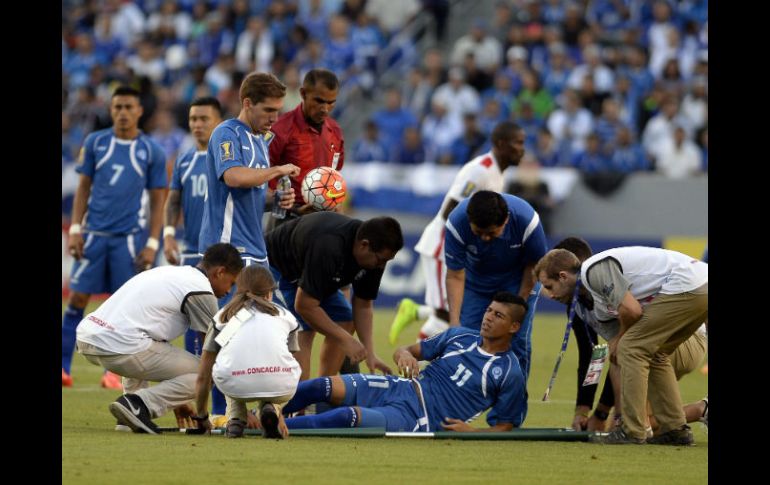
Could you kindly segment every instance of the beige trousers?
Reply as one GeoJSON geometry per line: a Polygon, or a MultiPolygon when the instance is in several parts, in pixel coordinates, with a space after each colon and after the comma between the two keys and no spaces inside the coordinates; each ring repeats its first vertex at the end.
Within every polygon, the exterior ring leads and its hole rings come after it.
{"type": "Polygon", "coordinates": [[[104,351],[84,342],[77,341],[78,350],[89,361],[121,376],[125,393],[133,393],[139,396],[148,408],[153,419],[163,415],[169,410],[191,402],[195,395],[195,385],[200,360],[192,354],[167,342],[153,341],[149,348],[136,354],[117,354],[101,355],[104,351]],[[156,386],[148,387],[148,381],[158,382],[156,386]]]}
{"type": "Polygon", "coordinates": [[[259,411],[267,403],[272,403],[276,410],[276,412],[280,414],[282,407],[293,397],[295,393],[294,393],[273,397],[251,398],[243,399],[233,398],[229,396],[225,396],[226,399],[228,420],[233,419],[239,419],[247,422],[247,408],[246,403],[251,402],[257,402],[259,411]]]}
{"type": "Polygon", "coordinates": [[[621,372],[621,398],[623,413],[623,428],[628,436],[640,439],[646,438],[645,426],[646,404],[648,399],[663,433],[686,424],[676,373],[669,357],[679,345],[686,341],[708,317],[708,284],[694,291],[675,295],[658,295],[644,310],[641,319],[631,326],[618,342],[617,357],[621,372]]]}

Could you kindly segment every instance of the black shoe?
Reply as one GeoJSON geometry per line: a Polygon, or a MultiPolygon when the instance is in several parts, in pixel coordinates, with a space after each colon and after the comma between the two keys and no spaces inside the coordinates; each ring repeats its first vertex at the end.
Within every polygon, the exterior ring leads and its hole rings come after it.
{"type": "Polygon", "coordinates": [[[125,394],[109,405],[109,410],[117,419],[119,424],[130,427],[133,432],[138,433],[161,434],[156,425],[152,422],[149,411],[147,407],[139,396],[132,394],[125,394]]]}
{"type": "Polygon", "coordinates": [[[237,418],[229,419],[226,426],[225,436],[228,438],[241,438],[244,434],[244,430],[247,426],[247,422],[237,418]]]}
{"type": "Polygon", "coordinates": [[[648,439],[647,440],[648,444],[670,445],[679,446],[688,446],[694,444],[694,438],[690,427],[686,424],[678,428],[648,439]]]}
{"type": "Polygon", "coordinates": [[[619,425],[612,431],[608,433],[596,433],[588,437],[590,442],[602,444],[644,444],[646,439],[640,439],[629,437],[619,425]]]}
{"type": "Polygon", "coordinates": [[[274,406],[270,403],[266,403],[260,410],[260,420],[262,428],[262,433],[264,438],[268,438],[283,439],[283,436],[278,428],[279,421],[279,417],[274,406]]]}

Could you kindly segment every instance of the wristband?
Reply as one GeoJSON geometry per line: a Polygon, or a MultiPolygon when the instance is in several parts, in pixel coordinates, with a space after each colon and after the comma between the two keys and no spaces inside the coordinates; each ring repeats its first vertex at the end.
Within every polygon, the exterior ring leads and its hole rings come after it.
{"type": "Polygon", "coordinates": [[[604,421],[609,417],[609,413],[596,409],[593,414],[596,418],[602,421],[604,421]]]}
{"type": "Polygon", "coordinates": [[[165,226],[163,230],[163,238],[167,237],[171,236],[170,237],[174,238],[175,236],[175,227],[173,226],[165,226]]]}
{"type": "Polygon", "coordinates": [[[159,240],[153,237],[149,237],[147,241],[145,247],[152,249],[156,251],[157,251],[159,247],[159,240]]]}
{"type": "Polygon", "coordinates": [[[191,417],[191,419],[197,422],[201,422],[205,421],[209,419],[209,415],[208,412],[203,416],[198,416],[196,415],[191,417]]]}
{"type": "Polygon", "coordinates": [[[70,236],[74,235],[78,235],[81,234],[81,225],[76,223],[75,224],[71,224],[71,225],[68,232],[70,236]]]}

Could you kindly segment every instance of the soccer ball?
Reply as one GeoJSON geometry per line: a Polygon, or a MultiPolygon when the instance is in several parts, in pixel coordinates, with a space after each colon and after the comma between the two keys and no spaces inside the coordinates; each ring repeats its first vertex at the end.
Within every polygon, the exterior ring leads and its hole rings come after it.
{"type": "Polygon", "coordinates": [[[306,203],[311,204],[314,209],[319,210],[331,210],[344,201],[346,196],[346,183],[340,172],[329,167],[323,166],[311,170],[307,173],[302,183],[301,188],[302,197],[306,203]]]}

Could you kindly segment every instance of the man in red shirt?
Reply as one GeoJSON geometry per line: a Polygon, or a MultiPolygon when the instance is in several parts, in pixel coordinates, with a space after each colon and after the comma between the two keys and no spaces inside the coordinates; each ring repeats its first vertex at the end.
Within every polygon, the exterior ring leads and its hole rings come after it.
{"type": "MultiPolygon", "coordinates": [[[[291,163],[301,168],[299,175],[291,178],[292,187],[295,191],[295,206],[288,210],[284,219],[271,219],[268,224],[277,226],[285,222],[316,211],[303,201],[301,190],[301,183],[308,171],[321,166],[327,166],[341,171],[344,161],[344,140],[341,128],[330,116],[336,102],[339,89],[339,81],[335,74],[327,69],[317,68],[309,71],[305,76],[300,91],[302,102],[294,109],[281,115],[271,129],[275,136],[269,147],[270,162],[271,166],[291,163]]],[[[322,349],[320,371],[321,375],[333,375],[337,373],[359,373],[359,365],[350,363],[334,340],[325,340],[322,349]]],[[[322,302],[321,306],[333,320],[352,334],[354,330],[349,301],[350,295],[347,287],[338,294],[322,302]]],[[[312,343],[316,332],[311,329],[303,329],[299,334],[300,350],[296,356],[302,367],[301,381],[309,378],[312,343]]],[[[275,189],[276,181],[271,181],[270,188],[275,189]]]]}
{"type": "MultiPolygon", "coordinates": [[[[320,68],[310,70],[304,78],[300,93],[302,101],[296,108],[283,114],[270,130],[276,135],[269,148],[270,162],[271,166],[282,165],[290,163],[300,167],[300,176],[290,178],[295,193],[295,205],[284,220],[275,221],[279,224],[313,211],[310,205],[304,202],[301,192],[301,183],[308,171],[321,166],[328,166],[340,171],[344,162],[344,140],[341,128],[330,116],[336,102],[339,89],[339,81],[334,73],[325,69],[320,68]]],[[[271,181],[270,188],[275,189],[276,181],[271,181]]]]}

